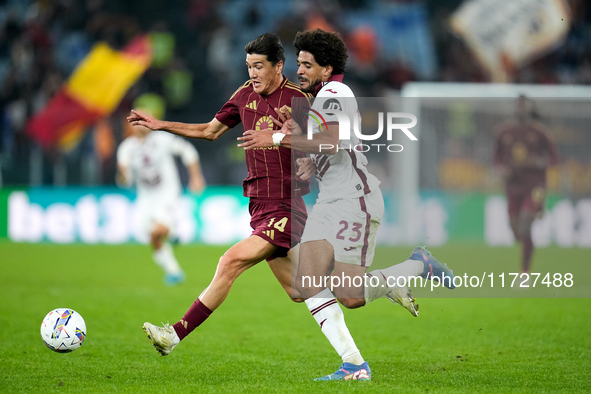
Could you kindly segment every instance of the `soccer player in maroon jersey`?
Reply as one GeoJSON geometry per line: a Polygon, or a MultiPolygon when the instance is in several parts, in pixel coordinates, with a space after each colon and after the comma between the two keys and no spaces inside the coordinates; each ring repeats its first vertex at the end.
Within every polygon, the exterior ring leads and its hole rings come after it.
{"type": "Polygon", "coordinates": [[[507,121],[498,126],[495,131],[495,138],[494,163],[504,180],[505,191],[507,198],[510,225],[516,239],[521,243],[522,249],[521,261],[522,265],[522,272],[529,273],[533,251],[533,244],[531,234],[531,229],[534,219],[543,212],[546,190],[546,172],[549,166],[558,164],[558,156],[556,146],[549,137],[546,127],[534,118],[535,111],[531,100],[522,95],[516,101],[516,118],[507,121]]]}
{"type": "MultiPolygon", "coordinates": [[[[309,181],[302,179],[309,177],[315,168],[303,153],[292,153],[290,149],[274,146],[269,148],[247,151],[246,160],[248,174],[243,183],[244,195],[250,198],[251,226],[253,230],[251,236],[229,248],[220,259],[213,280],[192,305],[180,321],[171,326],[159,327],[146,322],[143,328],[157,350],[163,355],[167,355],[184,338],[207,319],[212,312],[223,303],[233,283],[242,272],[265,259],[282,286],[295,301],[302,301],[291,287],[291,261],[288,252],[299,242],[307,216],[302,196],[309,192],[309,181]],[[296,177],[296,172],[303,173],[303,177],[296,177]]],[[[265,129],[275,127],[270,115],[275,113],[274,108],[290,107],[292,97],[301,98],[310,97],[282,74],[285,57],[283,48],[278,35],[266,33],[245,45],[246,61],[250,79],[238,89],[209,123],[199,124],[188,124],[158,120],[140,111],[133,110],[127,120],[133,125],[142,125],[154,130],[163,130],[186,137],[215,140],[242,121],[245,129],[265,129]]]]}

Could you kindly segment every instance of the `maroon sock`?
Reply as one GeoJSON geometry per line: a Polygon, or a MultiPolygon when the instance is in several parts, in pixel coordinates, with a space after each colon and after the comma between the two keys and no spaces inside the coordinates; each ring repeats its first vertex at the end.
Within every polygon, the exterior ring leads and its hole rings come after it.
{"type": "Polygon", "coordinates": [[[200,325],[211,315],[212,311],[206,306],[198,299],[191,305],[191,306],[182,319],[178,322],[172,325],[181,341],[189,334],[196,328],[200,325]]]}
{"type": "Polygon", "coordinates": [[[522,272],[529,272],[530,266],[531,261],[533,253],[533,243],[532,239],[530,234],[530,236],[526,236],[521,239],[522,247],[522,272]]]}

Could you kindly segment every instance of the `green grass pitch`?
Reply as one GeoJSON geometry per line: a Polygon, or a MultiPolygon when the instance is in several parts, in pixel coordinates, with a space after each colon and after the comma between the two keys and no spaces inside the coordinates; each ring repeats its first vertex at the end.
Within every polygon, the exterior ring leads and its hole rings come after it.
{"type": "MultiPolygon", "coordinates": [[[[373,373],[372,382],[313,382],[312,378],[333,372],[341,362],[304,305],[290,302],[264,262],[245,273],[236,283],[225,303],[167,357],[159,357],[140,328],[144,321],[175,323],[211,280],[218,258],[226,248],[180,245],[174,250],[187,273],[187,282],[174,288],[163,286],[161,272],[151,260],[148,246],[66,246],[14,244],[0,241],[0,326],[2,334],[0,357],[0,392],[139,393],[262,393],[325,393],[398,392],[402,393],[591,392],[591,302],[589,298],[440,298],[419,299],[421,315],[417,318],[384,299],[358,310],[344,311],[348,326],[373,373]],[[87,339],[81,348],[70,354],[56,354],[45,347],[38,332],[45,313],[59,307],[70,307],[82,314],[87,324],[87,339]]],[[[519,248],[490,248],[473,245],[457,245],[433,249],[434,254],[457,271],[471,266],[477,253],[490,259],[506,262],[508,270],[516,267],[519,248]]],[[[535,265],[549,269],[563,261],[588,261],[589,250],[548,248],[536,251],[535,265]]],[[[407,258],[410,248],[379,249],[377,260],[398,262],[407,258]]]]}

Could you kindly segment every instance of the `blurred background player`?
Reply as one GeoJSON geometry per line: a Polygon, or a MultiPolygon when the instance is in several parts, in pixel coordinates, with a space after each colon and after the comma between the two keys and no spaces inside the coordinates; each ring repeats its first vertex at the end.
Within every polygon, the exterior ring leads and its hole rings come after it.
{"type": "MultiPolygon", "coordinates": [[[[251,150],[246,156],[248,174],[243,183],[244,195],[250,198],[249,209],[253,231],[250,236],[234,245],[220,258],[213,280],[192,305],[180,321],[171,326],[158,327],[146,321],[143,328],[157,350],[163,355],[168,355],[176,345],[201,324],[223,303],[236,279],[247,269],[264,260],[268,261],[269,266],[284,289],[296,301],[302,301],[291,288],[291,262],[289,251],[299,242],[307,216],[306,209],[302,196],[309,192],[309,181],[295,177],[296,159],[306,156],[283,147],[274,146],[270,149],[251,150]]],[[[160,129],[186,137],[215,140],[232,128],[242,122],[245,128],[273,128],[272,116],[276,107],[291,106],[292,98],[305,98],[310,97],[282,74],[285,59],[283,46],[278,36],[272,33],[266,33],[245,45],[246,61],[250,79],[237,90],[209,123],[201,124],[191,124],[161,121],[140,110],[134,110],[127,120],[133,125],[145,126],[151,129],[160,129]]],[[[307,159],[309,171],[308,176],[313,172],[314,165],[307,159]]]]}
{"type": "MultiPolygon", "coordinates": [[[[164,282],[168,285],[174,285],[183,282],[185,276],[175,256],[168,237],[173,237],[175,232],[175,214],[182,188],[178,170],[173,157],[178,156],[186,167],[189,175],[188,187],[192,192],[201,193],[206,185],[200,166],[198,153],[194,147],[183,138],[159,131],[155,131],[140,125],[131,126],[132,134],[121,143],[117,151],[118,173],[118,182],[128,186],[135,184],[137,192],[137,206],[141,228],[149,232],[149,238],[153,251],[153,260],[165,271],[164,282]]],[[[134,103],[134,107],[160,117],[164,115],[164,105],[161,98],[154,94],[143,94],[134,103]]]]}
{"type": "Polygon", "coordinates": [[[360,116],[355,95],[349,87],[342,82],[348,56],[345,44],[338,34],[317,29],[297,33],[294,43],[298,58],[298,75],[302,90],[315,95],[311,111],[317,114],[321,112],[329,129],[314,124],[312,140],[291,119],[290,110],[277,111],[278,125],[282,125],[281,134],[266,130],[248,130],[237,140],[246,141],[238,145],[248,150],[278,145],[309,153],[316,165],[316,177],[319,187],[319,196],[308,219],[303,235],[296,281],[298,290],[322,331],[344,362],[337,371],[315,380],[371,380],[371,370],[361,355],[345,323],[344,315],[336,300],[349,309],[359,308],[383,296],[403,306],[414,316],[418,316],[418,307],[409,289],[405,286],[390,286],[387,278],[409,277],[446,278],[443,285],[453,289],[453,272],[436,260],[426,248],[417,247],[406,262],[365,274],[373,260],[376,243],[376,235],[384,213],[384,203],[379,180],[367,170],[367,157],[354,148],[360,141],[354,134],[350,140],[339,140],[339,122],[334,112],[339,111],[351,118],[360,116]],[[331,274],[337,278],[351,278],[348,285],[340,283],[330,289],[325,285],[314,285],[331,274]],[[375,279],[374,285],[368,285],[368,278],[375,279]]]}
{"type": "Polygon", "coordinates": [[[535,218],[543,214],[546,191],[546,174],[548,167],[558,164],[558,155],[556,146],[549,136],[547,128],[537,120],[537,114],[532,101],[522,94],[517,100],[515,117],[497,126],[495,133],[494,163],[503,178],[507,202],[510,225],[516,240],[521,243],[522,251],[521,260],[523,273],[529,273],[533,251],[533,245],[531,233],[532,224],[535,218]]]}

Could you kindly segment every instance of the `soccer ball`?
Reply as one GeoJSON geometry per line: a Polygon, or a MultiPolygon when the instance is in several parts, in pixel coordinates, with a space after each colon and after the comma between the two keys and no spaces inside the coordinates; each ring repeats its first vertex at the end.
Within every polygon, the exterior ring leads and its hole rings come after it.
{"type": "Polygon", "coordinates": [[[44,319],[41,326],[41,336],[46,346],[53,351],[60,353],[66,353],[71,352],[82,345],[86,337],[86,325],[84,320],[80,314],[73,310],[68,308],[58,308],[48,313],[44,319]]]}

